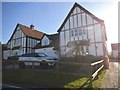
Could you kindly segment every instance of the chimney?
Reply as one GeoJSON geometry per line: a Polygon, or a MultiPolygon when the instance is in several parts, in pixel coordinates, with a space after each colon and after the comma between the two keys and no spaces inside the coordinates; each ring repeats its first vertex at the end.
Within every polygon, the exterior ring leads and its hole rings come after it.
{"type": "Polygon", "coordinates": [[[30,26],[30,29],[34,30],[34,25],[32,23],[30,26]]]}

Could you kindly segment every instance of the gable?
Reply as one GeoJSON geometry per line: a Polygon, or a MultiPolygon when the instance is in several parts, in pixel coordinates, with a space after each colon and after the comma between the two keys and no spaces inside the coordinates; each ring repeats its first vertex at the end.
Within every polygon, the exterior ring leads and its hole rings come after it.
{"type": "Polygon", "coordinates": [[[8,39],[7,45],[10,43],[11,39],[16,39],[14,38],[25,36],[24,32],[22,30],[19,26],[19,25],[18,23],[12,35],[9,40],[8,39]]]}
{"type": "Polygon", "coordinates": [[[15,29],[17,30],[20,30],[21,28],[19,26],[15,29]]]}
{"type": "Polygon", "coordinates": [[[9,42],[12,38],[17,36],[18,35],[15,36],[16,31],[20,31],[21,29],[22,34],[20,35],[25,36],[26,36],[39,40],[43,37],[44,33],[36,30],[35,29],[33,30],[26,26],[21,24],[17,24],[15,29],[12,35],[8,41],[7,44],[9,43],[9,42]]]}
{"type": "Polygon", "coordinates": [[[103,23],[103,20],[101,20],[92,14],[84,8],[78,4],[76,2],[70,11],[62,24],[58,30],[59,33],[62,29],[63,30],[69,29],[77,27],[84,26],[87,24],[88,25],[95,23],[103,23]]]}
{"type": "Polygon", "coordinates": [[[23,37],[25,36],[24,32],[18,27],[13,35],[12,39],[23,37]]]}
{"type": "Polygon", "coordinates": [[[44,36],[41,41],[42,43],[41,44],[42,46],[49,45],[50,41],[48,37],[45,35],[44,36]]]}

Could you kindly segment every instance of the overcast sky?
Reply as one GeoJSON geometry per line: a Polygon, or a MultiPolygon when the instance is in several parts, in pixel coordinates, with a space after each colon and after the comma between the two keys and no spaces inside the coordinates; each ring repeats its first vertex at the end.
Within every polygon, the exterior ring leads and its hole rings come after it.
{"type": "MultiPolygon", "coordinates": [[[[2,5],[2,43],[6,43],[8,41],[12,34],[18,22],[24,25],[29,26],[30,24],[34,24],[36,29],[40,31],[44,32],[48,34],[52,34],[57,32],[57,30],[60,26],[70,10],[74,4],[74,2],[33,2],[35,3],[31,2],[32,3],[28,2],[3,2],[2,5]]],[[[117,27],[118,23],[117,24],[118,16],[117,3],[115,2],[77,2],[81,5],[88,10],[93,14],[99,18],[105,21],[106,28],[108,40],[107,43],[108,43],[108,47],[109,51],[111,49],[110,46],[111,43],[115,43],[118,42],[118,31],[117,27]]]]}

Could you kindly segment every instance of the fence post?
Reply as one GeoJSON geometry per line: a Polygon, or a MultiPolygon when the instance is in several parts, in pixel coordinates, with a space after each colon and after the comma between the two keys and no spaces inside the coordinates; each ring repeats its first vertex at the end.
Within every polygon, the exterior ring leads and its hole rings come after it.
{"type": "Polygon", "coordinates": [[[92,65],[90,65],[90,88],[92,88],[92,65]]]}
{"type": "Polygon", "coordinates": [[[34,62],[32,62],[32,69],[34,69],[34,62]]]}

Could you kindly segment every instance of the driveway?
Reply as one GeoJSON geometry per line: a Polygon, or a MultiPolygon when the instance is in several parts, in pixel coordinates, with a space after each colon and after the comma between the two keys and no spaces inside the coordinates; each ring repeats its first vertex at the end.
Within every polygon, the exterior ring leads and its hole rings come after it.
{"type": "Polygon", "coordinates": [[[110,62],[110,66],[109,69],[107,69],[103,82],[103,85],[100,87],[104,89],[102,90],[106,90],[106,88],[111,88],[118,89],[118,84],[119,86],[118,82],[119,81],[120,81],[119,79],[118,81],[118,73],[119,72],[119,76],[120,76],[120,71],[119,71],[118,70],[118,67],[120,67],[120,65],[117,65],[120,63],[116,62],[110,62]]]}

